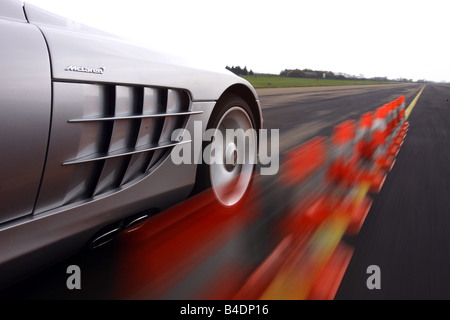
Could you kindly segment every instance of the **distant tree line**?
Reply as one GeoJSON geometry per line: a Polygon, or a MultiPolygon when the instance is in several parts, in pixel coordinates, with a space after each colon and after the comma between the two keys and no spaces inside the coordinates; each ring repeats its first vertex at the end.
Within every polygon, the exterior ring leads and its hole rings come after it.
{"type": "Polygon", "coordinates": [[[338,79],[347,79],[347,77],[341,74],[336,74],[330,71],[324,71],[308,69],[302,69],[304,70],[296,69],[286,69],[280,72],[280,76],[284,77],[303,78],[317,78],[338,79]]]}
{"type": "MultiPolygon", "coordinates": [[[[226,69],[240,76],[254,75],[263,76],[275,76],[297,78],[323,79],[352,80],[367,80],[378,81],[413,82],[413,79],[407,79],[401,78],[393,80],[386,77],[379,77],[367,78],[362,75],[357,76],[344,73],[336,73],[329,71],[316,70],[308,69],[286,69],[280,72],[279,75],[273,74],[268,74],[254,73],[253,70],[248,70],[246,66],[243,69],[239,66],[226,66],[226,69]]],[[[417,82],[421,82],[425,80],[421,80],[417,82]]]]}
{"type": "MultiPolygon", "coordinates": [[[[307,69],[299,70],[301,69],[286,69],[280,72],[279,76],[285,77],[302,78],[316,78],[339,79],[350,79],[342,74],[336,74],[330,71],[322,71],[307,69]]],[[[238,75],[244,76],[249,75],[251,76],[256,74],[252,70],[248,70],[246,66],[243,68],[239,66],[226,66],[226,69],[238,75]]]]}
{"type": "Polygon", "coordinates": [[[250,76],[254,75],[254,72],[252,70],[248,70],[246,66],[243,68],[242,68],[239,66],[231,66],[233,67],[226,66],[226,69],[236,74],[237,75],[245,75],[243,76],[250,75],[250,76]]]}
{"type": "Polygon", "coordinates": [[[386,77],[375,77],[369,78],[365,77],[361,74],[357,76],[344,73],[336,73],[329,71],[325,71],[306,69],[301,70],[299,69],[286,69],[280,72],[280,76],[284,77],[303,78],[315,78],[319,79],[320,78],[332,79],[363,80],[379,81],[400,82],[413,82],[413,79],[398,78],[400,79],[389,79],[386,77]]]}

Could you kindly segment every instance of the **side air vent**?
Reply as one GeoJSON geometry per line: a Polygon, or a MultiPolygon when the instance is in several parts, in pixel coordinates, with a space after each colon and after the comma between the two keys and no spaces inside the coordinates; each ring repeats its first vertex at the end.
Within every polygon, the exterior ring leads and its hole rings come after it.
{"type": "Polygon", "coordinates": [[[190,116],[201,113],[201,111],[191,111],[191,99],[186,91],[178,89],[141,86],[60,82],[54,82],[53,112],[50,145],[46,171],[36,209],[42,211],[50,208],[93,197],[114,190],[131,181],[144,177],[155,169],[157,165],[167,158],[174,146],[192,141],[171,141],[171,135],[175,129],[184,128],[190,116]]]}

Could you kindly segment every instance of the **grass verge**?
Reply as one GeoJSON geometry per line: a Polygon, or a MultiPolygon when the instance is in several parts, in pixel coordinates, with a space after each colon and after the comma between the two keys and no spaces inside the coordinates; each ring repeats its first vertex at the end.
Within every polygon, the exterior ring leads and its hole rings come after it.
{"type": "Polygon", "coordinates": [[[296,78],[282,77],[272,76],[274,77],[266,76],[241,76],[248,81],[256,88],[268,88],[291,87],[299,87],[322,86],[334,86],[357,85],[372,85],[387,84],[391,84],[392,82],[381,81],[363,80],[346,80],[324,79],[312,79],[296,78]]]}

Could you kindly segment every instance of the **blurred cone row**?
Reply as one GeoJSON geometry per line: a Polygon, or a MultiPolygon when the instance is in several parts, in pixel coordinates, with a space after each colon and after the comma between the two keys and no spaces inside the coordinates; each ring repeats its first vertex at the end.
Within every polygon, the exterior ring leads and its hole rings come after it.
{"type": "Polygon", "coordinates": [[[364,113],[358,121],[349,120],[335,126],[331,138],[317,137],[286,153],[280,181],[295,190],[290,212],[281,224],[280,230],[282,242],[255,272],[250,283],[243,287],[235,299],[333,299],[353,253],[353,249],[341,241],[344,235],[353,236],[358,234],[371,207],[372,200],[369,195],[380,191],[387,175],[393,166],[408,129],[408,124],[405,119],[405,100],[403,96],[371,112],[364,113]],[[257,282],[258,286],[251,285],[257,282]]]}
{"type": "Polygon", "coordinates": [[[282,185],[283,199],[288,205],[277,204],[277,208],[282,208],[269,236],[276,239],[261,263],[253,261],[253,253],[244,252],[234,259],[227,246],[238,247],[234,242],[247,228],[261,218],[260,195],[258,189],[254,187],[247,201],[238,206],[225,208],[213,200],[212,190],[208,190],[147,220],[132,230],[124,232],[118,237],[117,264],[119,279],[115,286],[117,297],[121,299],[157,299],[175,297],[188,293],[190,297],[214,299],[321,299],[334,299],[353,253],[353,248],[341,241],[344,235],[352,236],[358,234],[372,203],[369,194],[380,190],[406,135],[408,124],[405,120],[404,97],[400,98],[373,111],[363,114],[358,121],[350,120],[335,126],[331,138],[316,137],[285,154],[280,176],[282,185]]]}

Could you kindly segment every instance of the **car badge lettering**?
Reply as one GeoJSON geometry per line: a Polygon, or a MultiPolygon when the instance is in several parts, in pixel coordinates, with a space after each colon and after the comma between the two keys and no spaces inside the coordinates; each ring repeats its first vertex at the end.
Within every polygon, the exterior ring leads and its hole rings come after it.
{"type": "Polygon", "coordinates": [[[105,68],[104,67],[94,68],[89,68],[80,66],[68,65],[70,66],[66,67],[65,71],[69,71],[86,73],[99,74],[103,74],[105,70],[105,68]]]}

